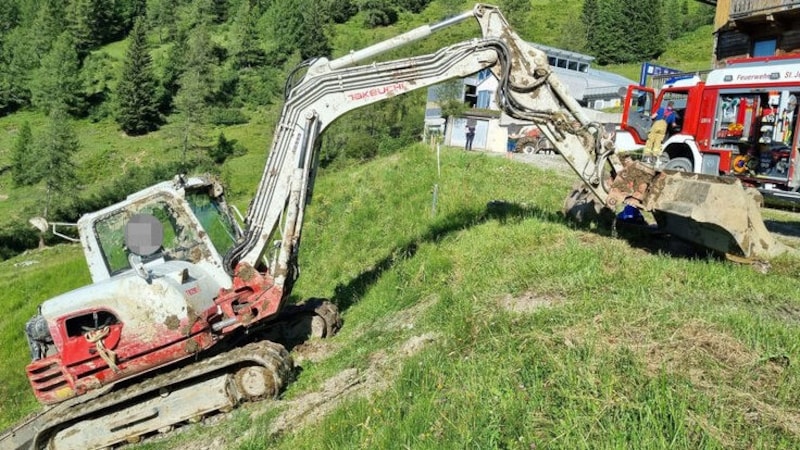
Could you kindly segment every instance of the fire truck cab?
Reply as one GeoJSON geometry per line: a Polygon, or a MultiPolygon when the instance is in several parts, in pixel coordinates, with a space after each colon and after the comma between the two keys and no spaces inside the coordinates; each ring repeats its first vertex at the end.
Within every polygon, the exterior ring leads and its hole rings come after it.
{"type": "Polygon", "coordinates": [[[740,178],[745,185],[755,187],[766,194],[800,201],[800,171],[798,167],[797,133],[798,121],[798,98],[800,94],[800,54],[789,57],[752,58],[729,61],[728,66],[710,72],[705,81],[696,76],[672,78],[657,92],[651,88],[639,86],[628,86],[621,126],[638,145],[644,145],[652,122],[651,115],[671,100],[677,117],[677,128],[663,140],[663,168],[668,169],[714,175],[728,175],[740,178]]]}

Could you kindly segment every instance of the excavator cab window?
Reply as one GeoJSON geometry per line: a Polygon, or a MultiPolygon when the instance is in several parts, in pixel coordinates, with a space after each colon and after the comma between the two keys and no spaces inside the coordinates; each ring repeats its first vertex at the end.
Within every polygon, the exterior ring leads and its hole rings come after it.
{"type": "Polygon", "coordinates": [[[203,192],[186,192],[186,199],[195,215],[220,255],[224,255],[227,251],[231,249],[237,239],[238,233],[238,229],[231,215],[225,207],[213,198],[203,192]]]}
{"type": "Polygon", "coordinates": [[[118,274],[131,268],[128,258],[130,251],[125,245],[125,228],[130,218],[137,214],[148,214],[153,216],[163,225],[163,241],[160,249],[147,257],[151,259],[163,258],[167,260],[178,259],[194,262],[193,255],[202,256],[203,252],[191,252],[192,249],[202,244],[199,240],[192,224],[181,209],[176,208],[165,199],[129,205],[128,208],[119,210],[97,221],[94,227],[110,275],[118,274]]]}

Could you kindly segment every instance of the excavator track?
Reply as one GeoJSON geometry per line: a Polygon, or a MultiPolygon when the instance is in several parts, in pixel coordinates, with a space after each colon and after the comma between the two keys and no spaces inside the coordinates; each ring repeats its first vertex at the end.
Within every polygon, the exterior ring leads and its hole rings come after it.
{"type": "Polygon", "coordinates": [[[4,449],[26,449],[81,450],[111,447],[122,442],[135,442],[149,433],[171,429],[175,425],[219,411],[228,411],[241,402],[277,397],[291,379],[294,367],[292,358],[282,345],[268,341],[259,341],[162,373],[138,383],[127,386],[122,381],[108,389],[102,389],[102,394],[83,396],[48,409],[0,437],[0,446],[4,449]]]}
{"type": "Polygon", "coordinates": [[[290,305],[284,307],[277,321],[270,325],[265,335],[267,339],[281,343],[290,349],[310,338],[324,338],[332,336],[338,332],[342,325],[342,319],[336,305],[324,299],[318,298],[312,298],[300,304],[290,305]]]}

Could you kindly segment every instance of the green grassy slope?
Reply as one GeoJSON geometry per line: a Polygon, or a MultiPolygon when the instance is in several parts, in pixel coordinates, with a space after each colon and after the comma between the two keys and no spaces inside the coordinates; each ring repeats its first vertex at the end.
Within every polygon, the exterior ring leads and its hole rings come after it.
{"type": "Polygon", "coordinates": [[[4,312],[0,318],[0,362],[0,377],[3,381],[0,386],[0,429],[7,427],[15,421],[38,409],[38,405],[34,399],[24,371],[25,366],[30,360],[30,354],[24,332],[26,321],[35,314],[41,302],[58,294],[86,285],[91,282],[88,269],[85,264],[82,251],[78,245],[61,245],[51,248],[27,252],[12,259],[0,262],[0,289],[3,293],[2,300],[4,312]]]}
{"type": "Polygon", "coordinates": [[[218,425],[193,426],[185,433],[140,447],[148,449],[181,448],[194,442],[213,442],[215,448],[246,449],[275,448],[559,448],[796,448],[800,441],[796,425],[800,375],[793,361],[800,357],[797,313],[800,309],[800,260],[778,259],[768,274],[720,260],[671,257],[646,248],[652,243],[610,238],[606,233],[570,228],[557,213],[573,178],[510,161],[446,149],[439,178],[434,153],[424,147],[416,147],[362,166],[322,174],[308,216],[300,262],[303,273],[295,291],[297,297],[328,296],[342,308],[346,325],[337,337],[317,343],[327,354],[302,362],[303,370],[280,402],[246,407],[218,425]],[[367,398],[340,396],[329,414],[302,427],[297,422],[281,434],[272,434],[289,405],[309,400],[311,411],[325,407],[308,395],[355,370],[354,386],[369,386],[375,376],[385,383],[367,398]],[[419,351],[402,357],[416,337],[429,343],[419,351]],[[431,217],[432,185],[439,185],[438,213],[431,217]]]}
{"type": "MultiPolygon", "coordinates": [[[[780,259],[765,276],[747,267],[710,259],[686,259],[658,254],[605,233],[571,228],[557,213],[573,178],[500,158],[445,149],[439,177],[434,152],[417,145],[402,153],[339,171],[322,171],[308,214],[295,297],[328,296],[342,309],[346,323],[340,335],[328,341],[328,356],[302,363],[303,369],[281,403],[247,407],[217,426],[205,425],[145,448],[180,448],[189,440],[217,439],[220,448],[474,448],[585,447],[732,447],[790,448],[800,444],[794,420],[800,379],[794,360],[800,357],[797,315],[800,310],[800,260],[780,259]],[[430,344],[407,359],[400,358],[381,371],[387,384],[369,399],[347,398],[327,416],[292,433],[270,434],[282,407],[343,372],[355,369],[369,375],[381,355],[395,355],[408,339],[429,335],[430,344]],[[431,215],[433,185],[438,185],[437,213],[431,215]],[[417,313],[399,320],[410,308],[417,313]],[[509,305],[529,311],[510,312],[509,305]]],[[[0,331],[5,341],[0,367],[4,382],[0,421],[5,426],[34,408],[22,370],[28,358],[21,330],[40,300],[89,281],[76,246],[62,246],[42,252],[32,252],[2,263],[0,282],[13,313],[0,318],[0,331]]]]}

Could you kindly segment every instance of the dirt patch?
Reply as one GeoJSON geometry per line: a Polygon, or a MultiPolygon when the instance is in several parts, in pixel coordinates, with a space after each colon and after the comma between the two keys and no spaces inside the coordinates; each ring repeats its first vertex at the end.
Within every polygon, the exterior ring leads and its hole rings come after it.
{"type": "Polygon", "coordinates": [[[386,321],[379,324],[378,327],[383,330],[408,330],[413,329],[421,316],[434,304],[439,301],[437,296],[432,296],[418,302],[413,305],[390,316],[386,321]]]}
{"type": "Polygon", "coordinates": [[[501,297],[497,299],[497,305],[501,308],[507,311],[517,313],[530,313],[542,308],[551,307],[565,303],[565,298],[553,295],[537,293],[530,291],[517,296],[513,296],[509,294],[501,297]]]}
{"type": "Polygon", "coordinates": [[[787,321],[795,323],[800,323],[800,307],[788,304],[782,305],[776,308],[774,315],[778,318],[787,321]]]}
{"type": "Polygon", "coordinates": [[[339,348],[331,340],[312,340],[296,346],[292,349],[292,356],[296,364],[301,365],[303,362],[308,361],[316,363],[321,361],[327,358],[339,348]]]}
{"type": "Polygon", "coordinates": [[[439,338],[438,333],[425,333],[408,339],[397,347],[395,352],[390,349],[376,352],[371,355],[368,368],[364,370],[353,368],[347,369],[324,382],[320,389],[302,395],[294,399],[282,402],[283,410],[272,423],[269,430],[270,434],[275,435],[317,423],[328,414],[346,401],[361,397],[368,397],[387,388],[400,370],[402,359],[412,356],[422,350],[425,346],[439,338]]]}

